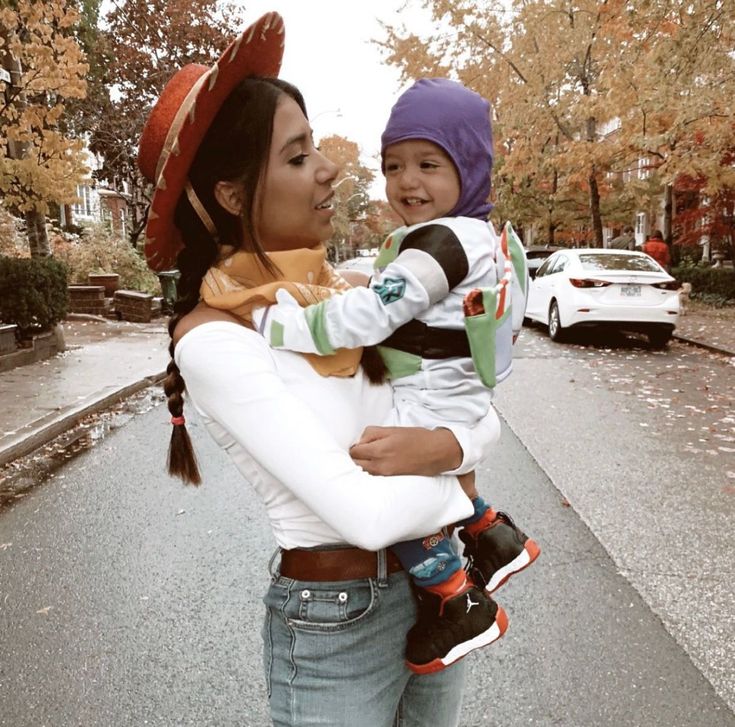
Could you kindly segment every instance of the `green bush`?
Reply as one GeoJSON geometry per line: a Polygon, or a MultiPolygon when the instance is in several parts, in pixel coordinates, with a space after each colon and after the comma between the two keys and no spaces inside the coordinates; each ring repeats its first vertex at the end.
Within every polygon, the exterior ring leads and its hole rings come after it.
{"type": "Polygon", "coordinates": [[[0,319],[3,323],[16,324],[22,337],[27,337],[34,333],[50,329],[65,318],[68,308],[67,276],[65,266],[53,258],[36,259],[24,258],[15,258],[0,256],[0,319]]]}
{"type": "Polygon", "coordinates": [[[160,296],[161,290],[157,276],[149,269],[142,255],[128,242],[101,226],[95,225],[84,229],[83,233],[77,240],[69,241],[58,240],[55,244],[54,255],[68,266],[70,283],[79,284],[88,284],[87,275],[102,273],[116,273],[120,275],[120,288],[148,293],[160,296]]]}
{"type": "Polygon", "coordinates": [[[692,296],[715,305],[724,305],[735,300],[735,270],[727,268],[704,267],[692,265],[683,265],[672,269],[672,275],[680,282],[690,282],[692,286],[692,296]]]}

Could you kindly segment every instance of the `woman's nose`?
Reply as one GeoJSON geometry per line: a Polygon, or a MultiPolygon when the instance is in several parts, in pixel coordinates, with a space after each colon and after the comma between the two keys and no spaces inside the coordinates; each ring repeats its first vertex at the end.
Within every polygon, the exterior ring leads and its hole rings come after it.
{"type": "Polygon", "coordinates": [[[321,157],[317,172],[317,180],[320,184],[333,182],[336,178],[339,172],[339,166],[332,161],[319,151],[314,152],[321,157]]]}

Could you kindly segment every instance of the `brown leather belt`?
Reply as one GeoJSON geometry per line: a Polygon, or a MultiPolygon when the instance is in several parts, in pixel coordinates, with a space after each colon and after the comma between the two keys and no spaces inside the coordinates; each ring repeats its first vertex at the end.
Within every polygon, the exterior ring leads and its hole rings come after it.
{"type": "MultiPolygon", "coordinates": [[[[281,550],[280,572],[282,576],[296,580],[307,581],[339,581],[378,577],[378,553],[351,547],[347,548],[309,550],[305,549],[281,550]]],[[[388,573],[393,573],[403,569],[402,565],[392,551],[386,549],[386,564],[388,573]]]]}

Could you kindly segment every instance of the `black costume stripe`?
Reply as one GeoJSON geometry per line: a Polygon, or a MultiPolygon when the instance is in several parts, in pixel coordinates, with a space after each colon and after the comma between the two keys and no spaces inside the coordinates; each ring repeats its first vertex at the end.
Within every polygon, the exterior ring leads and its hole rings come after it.
{"type": "Polygon", "coordinates": [[[424,322],[414,319],[396,330],[393,334],[383,341],[380,345],[400,350],[427,359],[440,359],[456,357],[471,358],[471,351],[468,338],[465,330],[443,329],[428,326],[424,322]]]}
{"type": "Polygon", "coordinates": [[[420,250],[431,256],[440,266],[445,273],[450,290],[457,286],[467,275],[469,271],[469,264],[463,247],[459,240],[452,230],[444,225],[430,224],[411,232],[404,237],[401,243],[400,252],[410,248],[420,250]]]}

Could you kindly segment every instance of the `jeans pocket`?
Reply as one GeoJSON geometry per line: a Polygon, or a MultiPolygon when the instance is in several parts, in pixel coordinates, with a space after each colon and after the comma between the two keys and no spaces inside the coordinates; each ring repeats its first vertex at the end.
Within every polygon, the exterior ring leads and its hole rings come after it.
{"type": "Polygon", "coordinates": [[[365,620],[378,606],[378,590],[372,578],[361,580],[329,583],[303,582],[293,582],[289,598],[284,610],[284,614],[292,628],[305,631],[323,632],[344,630],[365,620]]]}

